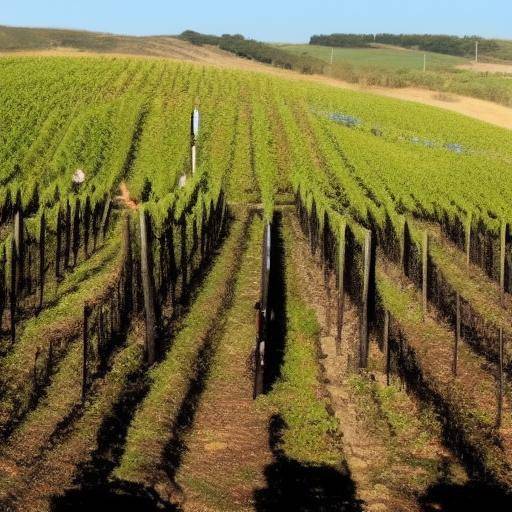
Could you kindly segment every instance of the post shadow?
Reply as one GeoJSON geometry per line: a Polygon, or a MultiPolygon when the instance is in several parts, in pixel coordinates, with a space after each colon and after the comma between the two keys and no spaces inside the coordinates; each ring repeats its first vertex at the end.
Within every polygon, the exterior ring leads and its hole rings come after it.
{"type": "Polygon", "coordinates": [[[288,457],[282,448],[282,435],[287,426],[280,415],[275,415],[270,419],[269,430],[269,444],[275,460],[265,468],[266,487],[262,489],[256,489],[254,493],[255,509],[259,512],[280,512],[286,510],[292,510],[296,512],[363,512],[362,504],[355,496],[355,486],[347,467],[336,468],[331,466],[304,463],[288,457]]]}
{"type": "Polygon", "coordinates": [[[282,212],[276,211],[273,217],[271,235],[271,260],[270,267],[268,305],[270,313],[270,321],[266,351],[266,357],[263,388],[265,393],[269,391],[273,385],[280,377],[284,354],[287,326],[286,317],[286,287],[285,264],[285,252],[282,234],[282,212]]]}

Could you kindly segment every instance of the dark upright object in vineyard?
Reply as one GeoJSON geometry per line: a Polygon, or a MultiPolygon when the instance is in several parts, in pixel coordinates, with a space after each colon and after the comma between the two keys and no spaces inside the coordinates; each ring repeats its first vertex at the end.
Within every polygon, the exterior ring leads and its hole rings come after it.
{"type": "Polygon", "coordinates": [[[19,208],[16,212],[14,220],[14,239],[16,248],[17,260],[17,270],[16,293],[18,298],[23,295],[25,286],[25,266],[24,262],[25,254],[25,247],[24,226],[23,211],[19,208]]]}
{"type": "Polygon", "coordinates": [[[78,254],[80,246],[80,216],[81,208],[80,199],[76,198],[74,214],[73,219],[73,240],[72,244],[73,258],[73,267],[75,267],[77,263],[78,254]]]}
{"type": "Polygon", "coordinates": [[[323,238],[322,242],[323,248],[323,260],[324,268],[323,266],[324,287],[326,291],[327,300],[326,301],[326,327],[327,335],[330,336],[331,330],[331,294],[330,279],[329,256],[329,236],[330,230],[328,217],[326,213],[324,214],[323,233],[323,238]]]}
{"type": "Polygon", "coordinates": [[[223,190],[221,191],[221,195],[220,197],[222,202],[221,205],[221,216],[219,226],[219,237],[222,233],[224,228],[224,226],[226,215],[226,209],[227,207],[223,190]]]}
{"type": "Polygon", "coordinates": [[[14,207],[14,212],[16,212],[22,210],[23,210],[22,200],[21,191],[22,190],[18,189],[16,195],[16,197],[14,207]]]}
{"type": "Polygon", "coordinates": [[[499,331],[499,344],[498,377],[498,393],[497,414],[496,423],[497,429],[501,427],[503,411],[504,380],[504,345],[503,330],[500,326],[499,331]]]}
{"type": "Polygon", "coordinates": [[[11,334],[11,339],[14,344],[14,340],[15,342],[16,328],[17,297],[17,285],[16,287],[17,279],[17,257],[16,244],[14,239],[12,239],[11,243],[10,274],[11,272],[10,287],[10,312],[11,334]]]}
{"type": "Polygon", "coordinates": [[[30,244],[27,244],[27,251],[26,249],[27,257],[27,263],[26,267],[27,267],[26,273],[24,290],[26,295],[32,295],[32,248],[30,244]]]}
{"type": "Polygon", "coordinates": [[[185,213],[183,213],[180,219],[181,235],[181,247],[180,264],[180,268],[182,277],[182,281],[181,298],[185,302],[188,294],[187,288],[188,282],[188,273],[187,250],[187,227],[185,213]]]}
{"type": "Polygon", "coordinates": [[[82,403],[85,402],[87,392],[88,378],[88,364],[89,342],[89,319],[91,311],[89,305],[85,303],[83,313],[83,350],[82,373],[82,391],[81,395],[82,403]]]}
{"type": "Polygon", "coordinates": [[[202,205],[202,214],[201,229],[200,248],[201,260],[204,264],[205,259],[206,249],[206,243],[207,231],[206,220],[207,222],[206,215],[206,207],[203,200],[202,205]]]}
{"type": "Polygon", "coordinates": [[[454,376],[457,376],[458,366],[458,348],[461,336],[461,308],[460,295],[457,291],[456,296],[456,318],[455,335],[455,339],[453,357],[453,363],[452,368],[454,376]]]}
{"type": "Polygon", "coordinates": [[[12,201],[12,197],[10,189],[8,189],[6,193],[5,199],[1,210],[1,219],[0,219],[2,224],[7,222],[7,221],[11,219],[12,215],[13,204],[12,201]]]}
{"type": "Polygon", "coordinates": [[[56,244],[55,267],[55,275],[57,280],[60,280],[62,275],[61,272],[61,264],[62,242],[62,225],[63,221],[62,216],[62,211],[60,207],[59,208],[57,216],[56,233],[56,244]]]}
{"type": "Polygon", "coordinates": [[[127,320],[127,316],[133,307],[133,294],[131,274],[133,266],[133,257],[131,241],[131,230],[130,215],[126,213],[123,228],[123,244],[124,266],[123,270],[124,274],[124,291],[123,318],[123,322],[127,320]]]}
{"type": "Polygon", "coordinates": [[[339,356],[341,348],[341,341],[344,317],[345,295],[345,269],[346,247],[346,225],[344,224],[340,229],[338,247],[338,273],[337,316],[336,352],[339,356]]]}
{"type": "Polygon", "coordinates": [[[146,327],[146,355],[149,366],[156,361],[156,315],[155,296],[153,276],[153,271],[151,263],[151,253],[150,238],[148,235],[148,231],[149,224],[146,212],[141,209],[140,214],[141,252],[141,267],[146,327]]]}
{"type": "Polygon", "coordinates": [[[505,274],[506,252],[506,244],[508,228],[508,224],[506,222],[502,222],[500,232],[500,295],[501,305],[504,306],[505,290],[505,274]]]}
{"type": "Polygon", "coordinates": [[[363,281],[361,307],[360,343],[360,349],[359,368],[367,368],[369,341],[368,313],[369,291],[370,281],[371,249],[372,241],[371,232],[367,231],[365,234],[365,238],[363,252],[363,281]]]}
{"type": "Polygon", "coordinates": [[[257,327],[256,345],[254,354],[255,360],[255,368],[253,398],[255,398],[264,391],[264,384],[266,345],[268,344],[269,324],[271,313],[269,310],[269,298],[270,276],[271,254],[272,249],[271,240],[272,227],[270,223],[267,223],[264,228],[262,242],[261,282],[260,287],[260,300],[256,307],[257,311],[257,315],[256,319],[257,327]]]}
{"type": "Polygon", "coordinates": [[[4,313],[7,303],[7,294],[6,271],[7,261],[6,248],[4,244],[2,254],[0,268],[0,332],[2,331],[3,323],[3,317],[4,313]]]}
{"type": "Polygon", "coordinates": [[[35,353],[34,357],[33,374],[33,380],[34,384],[35,392],[37,395],[37,390],[39,386],[39,380],[38,376],[39,372],[38,371],[39,361],[41,353],[41,348],[42,347],[38,346],[35,353]]]}
{"type": "Polygon", "coordinates": [[[46,272],[45,263],[45,254],[46,232],[46,222],[45,213],[43,212],[41,216],[40,223],[39,250],[39,274],[38,278],[39,282],[39,302],[38,309],[40,312],[43,306],[44,294],[45,270],[46,272]]]}
{"type": "Polygon", "coordinates": [[[90,197],[88,195],[86,198],[83,214],[83,230],[84,250],[86,259],[89,255],[89,249],[90,227],[92,214],[90,197]]]}
{"type": "Polygon", "coordinates": [[[68,199],[66,202],[65,228],[65,233],[64,256],[64,269],[68,269],[69,265],[70,254],[71,246],[71,207],[68,199]]]}
{"type": "Polygon", "coordinates": [[[399,241],[400,245],[400,266],[406,276],[407,274],[408,261],[409,249],[409,237],[410,239],[408,224],[406,219],[404,218],[402,229],[402,233],[399,241]]]}
{"type": "Polygon", "coordinates": [[[472,215],[468,213],[468,218],[466,219],[465,228],[465,245],[466,259],[466,263],[469,267],[470,262],[471,252],[471,237],[472,219],[472,215]]]}
{"type": "Polygon", "coordinates": [[[428,298],[428,270],[429,248],[429,236],[426,230],[423,235],[422,254],[422,298],[423,316],[423,320],[426,321],[427,314],[428,298]]]}
{"type": "MultiPolygon", "coordinates": [[[[175,255],[174,238],[174,213],[172,209],[169,213],[167,226],[166,231],[166,237],[167,249],[169,260],[169,271],[171,303],[174,310],[176,306],[176,295],[177,273],[177,268],[175,255]]],[[[204,224],[203,229],[204,231],[204,224]]]]}
{"type": "Polygon", "coordinates": [[[108,195],[105,202],[102,219],[101,226],[101,234],[104,241],[105,239],[108,231],[110,219],[112,204],[112,203],[110,195],[108,195]]]}
{"type": "Polygon", "coordinates": [[[389,310],[385,310],[384,313],[383,338],[383,350],[385,365],[386,383],[389,387],[390,381],[390,355],[389,336],[390,326],[389,328],[390,318],[389,310]]]}
{"type": "Polygon", "coordinates": [[[100,230],[100,218],[102,215],[102,203],[99,201],[97,201],[94,207],[92,217],[92,223],[93,245],[93,250],[96,250],[97,244],[98,235],[100,230]]]}

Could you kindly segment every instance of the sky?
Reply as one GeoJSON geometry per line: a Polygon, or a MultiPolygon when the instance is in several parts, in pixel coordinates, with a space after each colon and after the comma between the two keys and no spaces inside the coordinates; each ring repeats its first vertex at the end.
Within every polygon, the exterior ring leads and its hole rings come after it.
{"type": "Polygon", "coordinates": [[[0,24],[18,26],[71,28],[135,35],[176,34],[188,29],[214,34],[241,33],[247,37],[274,42],[307,42],[312,34],[340,32],[365,33],[385,32],[396,33],[436,33],[490,37],[512,38],[512,0],[310,0],[209,0],[0,0],[0,24]]]}

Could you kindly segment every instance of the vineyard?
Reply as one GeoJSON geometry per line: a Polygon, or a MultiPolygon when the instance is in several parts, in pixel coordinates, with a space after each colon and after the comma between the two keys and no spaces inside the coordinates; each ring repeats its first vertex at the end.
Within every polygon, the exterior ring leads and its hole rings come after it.
{"type": "Polygon", "coordinates": [[[0,508],[5,511],[126,510],[238,511],[243,510],[408,511],[510,509],[512,486],[512,142],[509,131],[429,107],[267,75],[155,59],[103,57],[5,57],[0,59],[0,508]]]}

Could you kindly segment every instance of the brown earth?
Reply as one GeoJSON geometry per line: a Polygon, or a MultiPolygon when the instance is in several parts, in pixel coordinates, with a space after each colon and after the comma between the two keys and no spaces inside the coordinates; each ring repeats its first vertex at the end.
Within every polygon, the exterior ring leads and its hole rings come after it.
{"type": "Polygon", "coordinates": [[[252,226],[249,244],[234,292],[235,299],[225,318],[219,321],[222,327],[209,376],[191,430],[185,441],[186,446],[183,463],[178,472],[176,479],[184,494],[183,510],[193,512],[236,511],[249,511],[254,509],[254,489],[265,487],[264,469],[273,461],[268,444],[268,413],[252,398],[253,380],[249,365],[256,335],[254,305],[259,297],[260,266],[259,239],[262,225],[258,221],[252,226]]]}
{"type": "MultiPolygon", "coordinates": [[[[396,391],[396,399],[404,409],[399,412],[409,418],[408,427],[404,432],[396,432],[388,423],[388,418],[381,409],[381,401],[368,396],[359,397],[355,394],[352,382],[356,375],[360,320],[357,306],[346,295],[343,323],[339,348],[336,347],[336,327],[332,325],[336,307],[333,277],[329,280],[331,293],[327,292],[318,258],[310,255],[308,243],[304,237],[295,218],[290,216],[286,221],[294,240],[292,255],[294,266],[303,285],[304,299],[314,310],[322,330],[319,342],[322,355],[323,378],[333,411],[339,423],[338,428],[343,440],[343,448],[351,475],[356,484],[358,498],[364,501],[364,510],[372,512],[411,512],[421,510],[416,497],[428,494],[428,486],[438,478],[437,471],[444,464],[450,468],[450,478],[464,482],[466,475],[451,453],[445,448],[435,431],[428,428],[419,421],[421,406],[414,398],[401,391],[396,391]],[[413,440],[423,437],[429,440],[422,446],[413,440]]],[[[385,376],[380,370],[382,355],[373,342],[370,357],[372,372],[368,381],[385,382],[385,376]]]]}
{"type": "Polygon", "coordinates": [[[474,63],[458,65],[457,68],[462,69],[478,72],[497,73],[501,73],[512,74],[512,64],[488,63],[474,63]]]}

